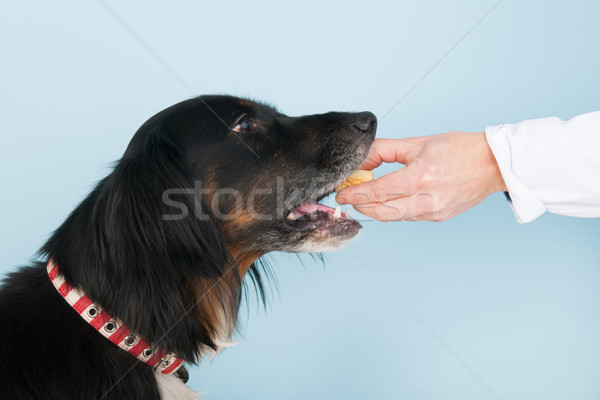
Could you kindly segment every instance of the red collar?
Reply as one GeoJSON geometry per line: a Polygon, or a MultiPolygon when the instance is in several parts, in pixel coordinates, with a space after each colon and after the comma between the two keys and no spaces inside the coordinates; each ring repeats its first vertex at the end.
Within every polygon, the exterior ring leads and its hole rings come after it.
{"type": "Polygon", "coordinates": [[[183,360],[174,354],[163,351],[157,351],[141,337],[131,332],[123,322],[113,317],[101,307],[95,303],[81,290],[68,284],[60,274],[57,266],[51,259],[47,265],[48,274],[55,287],[62,296],[73,308],[79,315],[105,337],[122,349],[149,365],[157,371],[164,374],[172,374],[183,366],[183,360]]]}

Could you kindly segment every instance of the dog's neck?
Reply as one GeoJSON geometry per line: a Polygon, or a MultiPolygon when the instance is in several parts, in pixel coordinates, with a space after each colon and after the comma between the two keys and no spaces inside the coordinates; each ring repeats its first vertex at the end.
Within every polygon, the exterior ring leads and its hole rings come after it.
{"type": "Polygon", "coordinates": [[[172,374],[178,371],[183,365],[183,360],[174,354],[162,351],[146,341],[141,336],[134,333],[120,320],[113,317],[99,305],[95,303],[78,287],[74,287],[65,281],[64,277],[60,274],[58,266],[51,260],[47,264],[48,275],[56,289],[67,302],[81,317],[101,334],[122,349],[152,367],[157,372],[164,374],[172,374]]]}
{"type": "Polygon", "coordinates": [[[232,255],[237,265],[239,274],[241,279],[243,279],[248,271],[254,264],[263,254],[256,252],[244,252],[235,248],[230,246],[229,248],[232,255]]]}
{"type": "MultiPolygon", "coordinates": [[[[237,296],[237,292],[232,292],[226,289],[241,284],[248,271],[262,254],[237,251],[235,247],[229,247],[235,265],[225,269],[224,275],[215,282],[207,281],[195,281],[193,290],[195,290],[197,299],[196,308],[199,318],[211,321],[211,325],[216,328],[215,334],[213,340],[217,348],[212,350],[208,349],[209,358],[215,355],[222,349],[238,344],[231,341],[231,337],[235,329],[237,318],[237,310],[232,314],[232,310],[224,309],[218,305],[223,304],[224,296],[237,296]]],[[[201,353],[205,353],[207,349],[205,348],[201,353]]]]}
{"type": "Polygon", "coordinates": [[[221,349],[232,346],[234,343],[229,340],[235,329],[237,318],[237,310],[232,310],[224,309],[219,305],[233,301],[229,296],[238,296],[237,291],[230,291],[229,288],[234,287],[241,284],[248,271],[262,254],[237,251],[235,248],[229,247],[233,260],[236,264],[225,269],[224,273],[216,282],[203,280],[193,282],[197,300],[196,306],[198,317],[202,319],[211,321],[211,325],[217,328],[213,340],[217,346],[215,353],[221,349]]]}

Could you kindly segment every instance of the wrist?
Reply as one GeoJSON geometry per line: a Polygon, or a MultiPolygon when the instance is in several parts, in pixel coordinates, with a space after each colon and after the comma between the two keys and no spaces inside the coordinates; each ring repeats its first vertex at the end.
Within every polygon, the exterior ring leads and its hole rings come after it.
{"type": "Polygon", "coordinates": [[[485,145],[486,159],[487,168],[488,172],[488,178],[490,186],[492,193],[502,191],[506,192],[507,188],[496,159],[486,138],[485,132],[481,132],[481,136],[485,145]]]}

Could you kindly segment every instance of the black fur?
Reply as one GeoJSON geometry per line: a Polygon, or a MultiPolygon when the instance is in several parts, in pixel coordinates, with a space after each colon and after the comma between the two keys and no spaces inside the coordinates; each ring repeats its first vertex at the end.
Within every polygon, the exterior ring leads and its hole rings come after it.
{"type": "MultiPolygon", "coordinates": [[[[325,196],[366,157],[375,129],[373,114],[335,114],[290,118],[267,106],[228,96],[205,96],[177,104],[155,115],[138,130],[120,161],[54,233],[39,253],[39,262],[8,275],[0,292],[0,399],[160,399],[152,369],[109,342],[79,317],[56,291],[46,273],[46,262],[52,257],[67,281],[82,288],[91,298],[126,323],[128,327],[162,349],[176,353],[190,363],[196,363],[207,349],[215,349],[219,326],[214,315],[235,322],[242,293],[242,280],[246,270],[261,292],[263,282],[254,260],[271,250],[298,251],[302,241],[315,240],[310,230],[292,229],[283,216],[300,203],[325,196]],[[215,195],[215,189],[234,188],[245,201],[256,187],[278,190],[283,193],[261,193],[252,205],[268,219],[251,220],[230,197],[215,195]],[[242,134],[230,131],[244,114],[251,120],[253,129],[242,134]],[[281,176],[287,187],[276,189],[276,178],[281,176]]],[[[336,229],[327,238],[343,240],[356,232],[336,229]]]]}

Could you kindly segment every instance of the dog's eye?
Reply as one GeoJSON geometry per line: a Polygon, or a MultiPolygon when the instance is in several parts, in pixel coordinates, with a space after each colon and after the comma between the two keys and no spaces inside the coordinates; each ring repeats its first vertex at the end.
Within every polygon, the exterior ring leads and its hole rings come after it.
{"type": "Polygon", "coordinates": [[[235,126],[233,129],[234,132],[241,133],[245,133],[249,132],[254,128],[255,124],[252,123],[247,117],[243,117],[235,126]]]}

